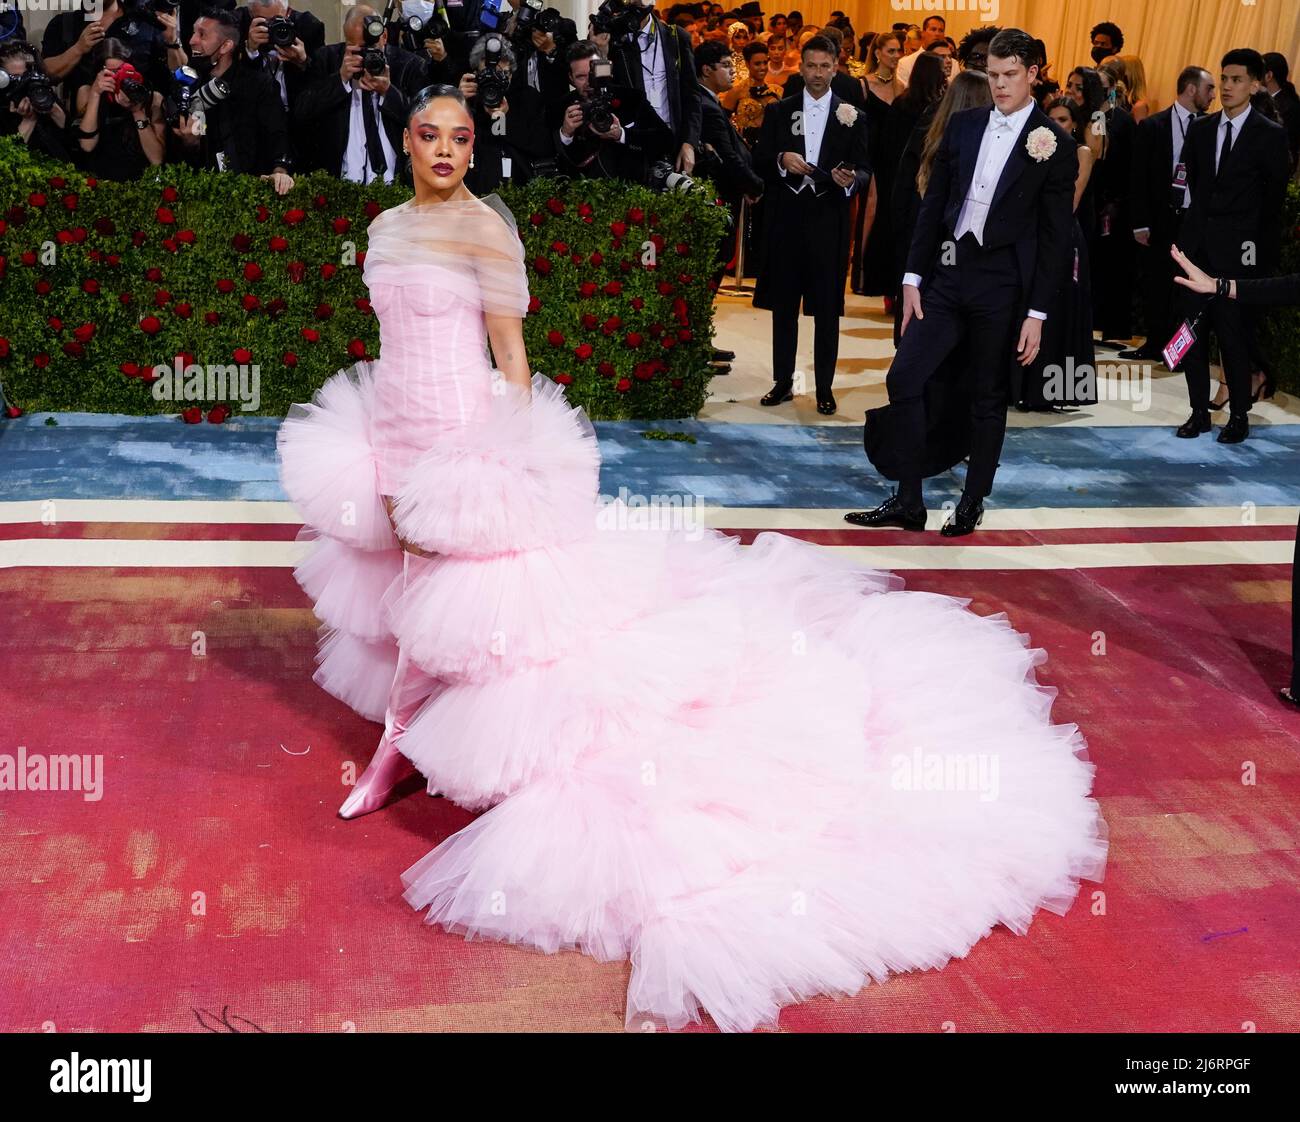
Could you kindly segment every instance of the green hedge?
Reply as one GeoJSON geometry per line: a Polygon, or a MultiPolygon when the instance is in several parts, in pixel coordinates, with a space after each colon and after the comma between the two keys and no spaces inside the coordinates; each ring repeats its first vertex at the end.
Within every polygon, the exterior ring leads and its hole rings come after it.
{"type": "MultiPolygon", "coordinates": [[[[1275,308],[1269,310],[1261,317],[1259,337],[1262,353],[1272,366],[1279,388],[1293,394],[1300,394],[1300,308],[1275,308]]],[[[1293,181],[1289,184],[1285,202],[1280,263],[1277,271],[1281,274],[1300,273],[1300,183],[1293,181]]]]}
{"type": "MultiPolygon", "coordinates": [[[[298,178],[292,191],[280,198],[259,178],[166,165],[129,184],[89,179],[73,167],[36,160],[18,140],[0,138],[0,376],[10,401],[25,409],[137,413],[178,412],[185,405],[156,400],[147,379],[157,363],[256,364],[260,374],[260,414],[282,415],[293,402],[305,401],[336,370],[378,352],[378,329],[361,276],[369,218],[409,197],[407,188],[351,185],[320,172],[298,178]]],[[[683,417],[694,415],[706,399],[712,328],[711,268],[724,222],[720,211],[698,196],[660,195],[638,186],[600,181],[542,181],[502,191],[524,239],[533,304],[524,326],[531,366],[567,385],[569,398],[597,419],[683,417]]]]}

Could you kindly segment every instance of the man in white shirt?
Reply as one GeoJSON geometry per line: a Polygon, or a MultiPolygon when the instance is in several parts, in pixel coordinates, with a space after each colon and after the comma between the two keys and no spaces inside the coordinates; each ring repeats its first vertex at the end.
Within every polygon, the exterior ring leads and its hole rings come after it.
{"type": "Polygon", "coordinates": [[[930,15],[923,21],[921,32],[921,49],[903,57],[900,61],[896,70],[896,77],[904,86],[909,83],[912,70],[918,57],[934,43],[944,38],[946,34],[946,21],[942,15],[930,15]]]}
{"type": "MultiPolygon", "coordinates": [[[[991,492],[1003,441],[1012,360],[1028,367],[1038,357],[1043,320],[1065,276],[1073,220],[1072,205],[1077,166],[1076,145],[1034,104],[1032,84],[1038,70],[1039,47],[1023,30],[1008,28],[991,41],[987,71],[995,105],[955,113],[949,119],[921,206],[903,280],[901,338],[887,378],[892,444],[897,451],[898,492],[875,509],[845,515],[854,525],[924,530],[927,519],[921,488],[925,466],[935,458],[927,447],[926,385],[959,347],[965,363],[963,378],[970,397],[969,463],[961,502],[941,533],[951,537],[971,533],[983,517],[983,499],[991,492]]],[[[959,463],[967,449],[959,448],[947,466],[959,463]]]]}

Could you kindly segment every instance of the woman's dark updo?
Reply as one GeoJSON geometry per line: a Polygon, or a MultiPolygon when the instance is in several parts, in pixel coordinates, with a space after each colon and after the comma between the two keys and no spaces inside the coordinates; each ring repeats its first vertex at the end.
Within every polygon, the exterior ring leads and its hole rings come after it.
{"type": "Polygon", "coordinates": [[[412,100],[407,114],[407,125],[409,129],[411,120],[426,108],[433,100],[444,97],[449,97],[457,101],[469,113],[467,99],[457,87],[445,84],[433,84],[420,89],[412,100]]]}

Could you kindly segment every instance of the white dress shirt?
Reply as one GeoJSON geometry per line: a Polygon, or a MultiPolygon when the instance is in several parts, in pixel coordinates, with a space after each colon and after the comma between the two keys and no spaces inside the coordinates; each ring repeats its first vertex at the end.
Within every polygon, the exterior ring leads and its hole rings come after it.
{"type": "Polygon", "coordinates": [[[905,86],[909,84],[911,74],[917,59],[925,51],[919,50],[901,58],[895,72],[895,77],[905,86]]]}
{"type": "Polygon", "coordinates": [[[1226,113],[1221,113],[1216,138],[1216,150],[1215,169],[1217,174],[1221,162],[1223,147],[1229,123],[1232,127],[1232,145],[1234,149],[1240,139],[1242,129],[1252,110],[1248,101],[1243,111],[1229,122],[1226,113]]]}
{"type": "MultiPolygon", "coordinates": [[[[287,86],[285,75],[285,65],[273,49],[267,56],[266,71],[277,85],[279,89],[282,104],[287,111],[289,107],[287,86]]],[[[261,57],[259,51],[248,51],[247,58],[251,61],[256,61],[261,57]]]]}
{"type": "MultiPolygon", "coordinates": [[[[360,86],[345,82],[345,88],[351,87],[351,100],[347,141],[339,174],[342,179],[360,183],[370,183],[378,177],[371,167],[367,157],[364,121],[364,91],[360,86]]],[[[373,93],[373,110],[377,129],[386,164],[382,177],[385,183],[392,183],[397,160],[381,117],[382,95],[373,93]]]]}
{"type": "Polygon", "coordinates": [[[659,23],[657,19],[652,16],[643,29],[637,33],[637,40],[640,50],[640,64],[642,68],[646,98],[650,105],[670,130],[676,133],[676,126],[671,114],[671,106],[668,92],[667,59],[662,39],[667,32],[659,23]]]}
{"type": "MultiPolygon", "coordinates": [[[[1171,116],[1172,148],[1172,160],[1170,169],[1171,183],[1180,161],[1188,127],[1195,115],[1179,103],[1174,101],[1171,116]]],[[[1188,188],[1183,186],[1184,208],[1190,205],[1190,193],[1188,188]]],[[[1135,228],[1135,233],[1151,232],[1148,226],[1135,228]]]]}
{"type": "MultiPolygon", "coordinates": [[[[973,176],[959,214],[954,236],[958,241],[968,232],[972,232],[980,245],[984,245],[984,228],[999,180],[1035,104],[1031,98],[1023,107],[1008,115],[995,108],[991,110],[982,138],[973,176]]],[[[901,283],[919,288],[922,279],[919,274],[907,273],[901,283]]],[[[1046,313],[1031,308],[1028,313],[1032,318],[1045,319],[1046,313]]]]}
{"type": "MultiPolygon", "coordinates": [[[[830,110],[832,92],[829,87],[820,99],[813,98],[805,85],[802,94],[802,112],[804,147],[804,158],[808,164],[816,165],[818,160],[830,110]]],[[[801,181],[795,190],[797,194],[806,187],[815,191],[815,186],[809,175],[799,176],[801,181]]],[[[778,154],[778,172],[783,177],[787,177],[787,172],[778,154]]],[[[846,195],[851,194],[851,186],[844,189],[846,195]]]]}

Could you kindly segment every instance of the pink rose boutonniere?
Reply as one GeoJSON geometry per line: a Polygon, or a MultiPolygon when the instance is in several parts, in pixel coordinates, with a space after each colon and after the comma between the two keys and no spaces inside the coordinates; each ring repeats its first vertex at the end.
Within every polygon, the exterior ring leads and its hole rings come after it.
{"type": "Polygon", "coordinates": [[[1030,157],[1036,161],[1041,162],[1051,157],[1057,148],[1057,141],[1053,131],[1043,125],[1032,131],[1028,136],[1026,142],[1026,149],[1030,157]]]}
{"type": "Polygon", "coordinates": [[[849,103],[841,101],[836,110],[836,117],[839,122],[847,127],[852,127],[855,123],[857,119],[858,113],[857,109],[849,103]]]}

